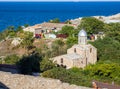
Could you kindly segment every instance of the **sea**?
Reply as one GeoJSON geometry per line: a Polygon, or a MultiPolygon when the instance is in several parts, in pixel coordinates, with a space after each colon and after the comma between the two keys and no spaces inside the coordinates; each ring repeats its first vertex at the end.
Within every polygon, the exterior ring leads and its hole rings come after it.
{"type": "Polygon", "coordinates": [[[73,19],[81,17],[94,16],[108,16],[113,15],[119,13],[120,13],[120,2],[0,2],[0,31],[6,30],[5,29],[9,26],[16,26],[14,27],[22,26],[26,24],[33,25],[48,21],[55,18],[59,18],[61,22],[63,22],[67,20],[73,19]]]}

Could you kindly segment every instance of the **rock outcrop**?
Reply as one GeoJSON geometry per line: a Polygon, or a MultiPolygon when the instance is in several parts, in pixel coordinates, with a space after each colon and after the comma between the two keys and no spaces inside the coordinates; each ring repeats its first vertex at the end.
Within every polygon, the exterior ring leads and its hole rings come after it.
{"type": "MultiPolygon", "coordinates": [[[[120,13],[117,14],[109,16],[90,16],[93,17],[102,21],[105,23],[120,23],[120,13]]],[[[80,18],[72,19],[70,21],[71,23],[76,25],[77,26],[80,24],[83,17],[78,17],[80,18]]]]}
{"type": "Polygon", "coordinates": [[[47,78],[37,77],[25,75],[15,74],[8,73],[6,72],[1,72],[0,70],[0,82],[10,89],[91,89],[93,88],[81,87],[83,86],[70,85],[67,83],[63,83],[59,80],[47,78]]]}

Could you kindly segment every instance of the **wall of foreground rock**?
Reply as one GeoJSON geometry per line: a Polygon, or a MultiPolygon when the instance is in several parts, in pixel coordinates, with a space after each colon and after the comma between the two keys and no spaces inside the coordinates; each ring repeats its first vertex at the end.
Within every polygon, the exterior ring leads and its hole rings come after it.
{"type": "Polygon", "coordinates": [[[5,72],[1,72],[0,70],[0,82],[7,86],[9,89],[91,89],[93,88],[81,87],[83,86],[70,85],[67,83],[63,83],[59,80],[46,78],[39,77],[29,76],[27,75],[13,74],[5,72]]]}

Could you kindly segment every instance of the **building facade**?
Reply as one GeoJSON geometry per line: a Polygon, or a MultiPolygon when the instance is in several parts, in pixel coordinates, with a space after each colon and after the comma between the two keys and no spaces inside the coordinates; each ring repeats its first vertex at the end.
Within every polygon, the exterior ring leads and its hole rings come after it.
{"type": "Polygon", "coordinates": [[[75,28],[77,28],[77,26],[73,24],[57,23],[53,23],[45,22],[41,24],[37,24],[33,26],[29,26],[29,27],[23,29],[24,31],[28,31],[33,33],[33,36],[38,38],[42,38],[43,33],[44,34],[48,34],[54,31],[55,32],[57,32],[61,30],[63,26],[71,26],[75,28]]]}
{"type": "Polygon", "coordinates": [[[53,62],[58,63],[56,64],[64,66],[68,69],[74,67],[83,68],[89,64],[95,64],[95,63],[97,60],[97,49],[93,46],[91,44],[87,44],[87,33],[83,30],[81,30],[78,35],[78,44],[73,45],[72,47],[67,50],[67,54],[58,56],[53,58],[52,57],[53,62]]]}

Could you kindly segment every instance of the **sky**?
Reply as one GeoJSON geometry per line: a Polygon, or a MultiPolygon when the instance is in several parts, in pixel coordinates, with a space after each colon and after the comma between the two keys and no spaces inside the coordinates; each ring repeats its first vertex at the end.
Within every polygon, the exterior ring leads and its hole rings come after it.
{"type": "Polygon", "coordinates": [[[0,0],[1,1],[71,1],[75,2],[80,1],[120,1],[120,0],[0,0]]]}

